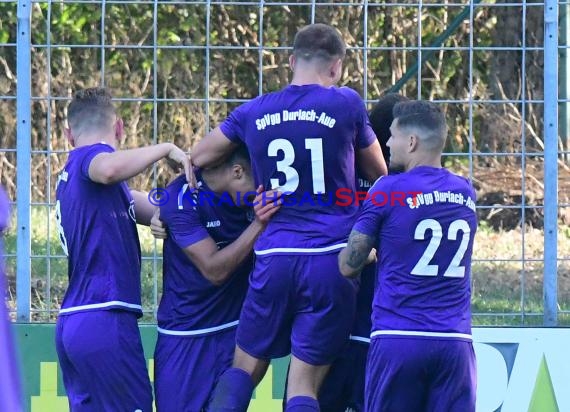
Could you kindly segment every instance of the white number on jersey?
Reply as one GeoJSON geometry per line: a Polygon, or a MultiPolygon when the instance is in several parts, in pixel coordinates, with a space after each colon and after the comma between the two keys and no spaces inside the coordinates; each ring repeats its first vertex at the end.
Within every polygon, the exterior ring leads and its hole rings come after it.
{"type": "MultiPolygon", "coordinates": [[[[412,270],[410,274],[421,276],[437,276],[439,270],[439,266],[434,264],[430,264],[441,243],[443,236],[442,228],[439,222],[433,219],[424,219],[418,223],[415,230],[414,237],[415,240],[425,240],[426,230],[431,230],[432,236],[428,245],[421,257],[412,270]]],[[[470,228],[468,223],[463,218],[452,222],[449,227],[446,240],[457,240],[458,232],[462,232],[461,243],[443,276],[461,278],[465,276],[465,266],[460,266],[460,263],[463,258],[469,244],[470,228]]]]}
{"type": "Polygon", "coordinates": [[[59,200],[57,200],[55,206],[55,215],[57,224],[57,228],[62,248],[66,256],[69,256],[68,251],[68,247],[67,242],[61,221],[61,208],[59,200]]]}
{"type": "MultiPolygon", "coordinates": [[[[287,139],[275,139],[268,145],[268,157],[277,157],[280,151],[283,153],[283,159],[276,162],[277,170],[285,175],[285,184],[280,186],[278,178],[272,178],[270,181],[272,188],[280,187],[281,192],[293,192],[298,188],[299,182],[299,173],[291,166],[295,159],[295,153],[293,145],[287,139]]],[[[305,148],[310,151],[313,191],[314,194],[325,193],[324,171],[323,147],[321,138],[309,138],[305,140],[305,148]]]]}

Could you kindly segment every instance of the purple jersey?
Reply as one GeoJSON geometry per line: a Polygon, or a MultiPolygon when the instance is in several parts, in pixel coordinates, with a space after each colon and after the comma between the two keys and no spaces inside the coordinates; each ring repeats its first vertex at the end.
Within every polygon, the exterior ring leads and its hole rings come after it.
{"type": "MultiPolygon", "coordinates": [[[[377,264],[371,264],[364,267],[360,276],[359,288],[356,303],[356,316],[355,321],[351,335],[351,340],[365,342],[369,340],[371,329],[371,315],[375,281],[377,268],[377,264]]],[[[358,177],[357,186],[359,191],[368,191],[372,185],[369,181],[364,178],[358,177]]]]}
{"type": "Polygon", "coordinates": [[[335,193],[340,189],[355,191],[355,150],[367,147],[376,140],[363,101],[354,90],[344,87],[340,88],[334,87],[326,88],[316,84],[302,86],[291,85],[278,92],[265,94],[235,109],[221,126],[223,134],[235,143],[244,142],[248,148],[256,183],[264,185],[265,189],[278,188],[286,194],[284,205],[271,220],[255,245],[256,255],[276,254],[330,253],[343,247],[358,210],[357,204],[342,206],[335,204],[335,193]]]}
{"type": "Polygon", "coordinates": [[[473,241],[477,226],[474,189],[468,181],[442,168],[419,166],[408,172],[379,179],[370,190],[370,198],[366,200],[354,230],[381,240],[379,247],[378,276],[373,308],[373,336],[394,334],[413,335],[417,332],[421,335],[463,338],[469,339],[471,331],[470,292],[470,270],[473,241]],[[410,194],[402,201],[401,192],[410,193],[415,192],[416,196],[410,194]]]}
{"type": "Polygon", "coordinates": [[[56,216],[60,238],[64,251],[68,256],[68,268],[69,286],[64,297],[60,315],[86,310],[121,309],[134,311],[142,315],[141,299],[140,268],[141,254],[134,213],[134,201],[125,182],[107,185],[94,182],[90,179],[88,171],[90,163],[96,155],[115,151],[112,147],[103,143],[80,147],[70,152],[65,168],[58,177],[56,192],[56,216]]]}
{"type": "Polygon", "coordinates": [[[12,326],[9,317],[4,299],[6,291],[6,281],[4,269],[3,231],[8,227],[10,215],[9,201],[2,187],[0,185],[0,288],[2,300],[0,302],[0,363],[3,369],[0,378],[0,410],[11,411],[23,411],[22,399],[21,392],[19,370],[16,360],[17,358],[12,332],[12,326]]]}
{"type": "Polygon", "coordinates": [[[210,236],[217,244],[219,248],[223,248],[238,238],[248,226],[253,216],[249,210],[237,207],[227,193],[220,195],[214,193],[210,190],[197,171],[198,190],[189,189],[184,176],[180,176],[167,187],[170,200],[161,206],[160,217],[168,228],[169,238],[164,242],[163,273],[163,293],[157,314],[159,330],[164,333],[171,331],[192,331],[195,335],[214,331],[236,325],[248,285],[248,275],[252,266],[252,259],[247,259],[222,286],[216,286],[206,279],[182,250],[210,236]]]}

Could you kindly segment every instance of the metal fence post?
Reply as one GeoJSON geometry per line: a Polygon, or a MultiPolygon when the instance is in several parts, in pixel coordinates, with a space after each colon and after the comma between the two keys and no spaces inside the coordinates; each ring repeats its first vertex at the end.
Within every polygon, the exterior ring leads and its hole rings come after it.
{"type": "Polygon", "coordinates": [[[544,23],[545,27],[544,40],[544,168],[544,306],[544,326],[556,326],[558,321],[557,298],[557,247],[558,215],[558,2],[554,0],[546,0],[544,10],[544,23]]]}
{"type": "Polygon", "coordinates": [[[31,196],[31,183],[30,179],[31,169],[31,35],[30,31],[31,9],[31,1],[22,0],[18,1],[17,17],[18,24],[17,41],[17,187],[17,260],[16,269],[17,321],[30,322],[31,268],[30,204],[31,196]]]}

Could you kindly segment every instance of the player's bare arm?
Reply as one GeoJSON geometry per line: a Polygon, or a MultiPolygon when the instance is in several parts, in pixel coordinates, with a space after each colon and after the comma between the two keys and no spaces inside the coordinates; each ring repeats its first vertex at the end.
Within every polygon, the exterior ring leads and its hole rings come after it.
{"type": "Polygon", "coordinates": [[[278,197],[279,194],[275,191],[268,191],[263,198],[260,188],[258,194],[254,201],[254,209],[256,213],[256,218],[236,240],[220,251],[212,238],[208,237],[184,249],[184,251],[187,256],[201,272],[203,276],[215,285],[222,285],[237,268],[252,252],[254,243],[265,228],[271,217],[279,210],[280,206],[277,202],[264,202],[262,199],[278,197]]]}
{"type": "Polygon", "coordinates": [[[140,173],[157,161],[163,158],[167,158],[170,164],[176,171],[183,168],[185,172],[187,180],[190,183],[194,181],[190,159],[181,149],[171,143],[164,143],[146,147],[134,149],[117,151],[110,153],[101,153],[94,157],[89,166],[89,178],[95,182],[105,184],[113,184],[130,178],[140,173]]]}
{"type": "Polygon", "coordinates": [[[352,230],[349,238],[347,247],[342,250],[339,255],[339,267],[343,276],[348,277],[355,277],[360,273],[365,265],[372,263],[376,260],[376,251],[373,247],[376,241],[373,237],[361,233],[355,230],[352,230]]]}
{"type": "Polygon", "coordinates": [[[130,193],[134,200],[135,204],[135,216],[137,224],[149,226],[152,218],[155,212],[158,208],[150,203],[148,199],[148,193],[130,189],[130,193]]]}
{"type": "Polygon", "coordinates": [[[368,181],[373,182],[377,180],[381,176],[387,175],[388,169],[382,153],[381,146],[377,140],[367,147],[359,150],[356,153],[356,162],[360,172],[368,181]]]}
{"type": "Polygon", "coordinates": [[[206,168],[215,166],[219,164],[229,155],[234,151],[237,145],[229,140],[223,133],[219,127],[217,127],[200,140],[196,146],[195,145],[192,151],[192,159],[194,165],[200,168],[206,168]]]}

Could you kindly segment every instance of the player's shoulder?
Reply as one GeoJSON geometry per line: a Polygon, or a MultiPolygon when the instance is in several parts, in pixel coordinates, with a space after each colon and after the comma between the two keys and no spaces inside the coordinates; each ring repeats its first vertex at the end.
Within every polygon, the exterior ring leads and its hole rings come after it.
{"type": "Polygon", "coordinates": [[[333,89],[340,95],[349,103],[353,105],[363,106],[363,100],[360,94],[355,90],[349,87],[345,86],[337,87],[333,89]]]}
{"type": "Polygon", "coordinates": [[[176,192],[180,191],[183,187],[183,186],[188,184],[187,183],[186,176],[183,174],[174,179],[172,182],[167,185],[166,190],[166,191],[171,192],[176,192]]]}
{"type": "Polygon", "coordinates": [[[334,90],[335,90],[339,93],[348,98],[355,99],[360,99],[361,101],[361,97],[357,91],[347,86],[342,86],[338,87],[335,87],[334,90]]]}
{"type": "Polygon", "coordinates": [[[373,191],[384,190],[387,188],[391,187],[398,182],[400,178],[398,174],[394,175],[384,175],[377,178],[375,182],[370,187],[369,191],[373,191]]]}
{"type": "MultiPolygon", "coordinates": [[[[79,146],[70,151],[63,172],[65,175],[70,174],[72,175],[83,174],[87,177],[88,169],[92,160],[100,154],[103,153],[110,153],[115,152],[115,149],[111,146],[103,142],[89,145],[79,146]]],[[[90,181],[88,178],[86,181],[90,181]]]]}
{"type": "Polygon", "coordinates": [[[450,179],[457,187],[473,193],[474,194],[476,193],[475,190],[474,186],[471,180],[468,178],[464,176],[455,173],[447,169],[444,169],[449,173],[450,179]]]}
{"type": "Polygon", "coordinates": [[[101,153],[111,153],[115,151],[113,147],[103,142],[89,145],[86,145],[74,148],[73,150],[69,152],[68,160],[67,165],[75,163],[80,164],[87,159],[92,159],[101,153]]]}
{"type": "Polygon", "coordinates": [[[256,111],[263,103],[264,94],[242,103],[234,109],[233,109],[229,115],[229,117],[235,117],[242,118],[251,115],[251,113],[256,111]]]}
{"type": "Polygon", "coordinates": [[[104,142],[100,142],[94,144],[81,146],[73,149],[70,153],[70,156],[85,156],[92,153],[97,152],[113,152],[116,150],[111,146],[104,142]]]}
{"type": "Polygon", "coordinates": [[[174,179],[165,189],[155,189],[156,193],[159,198],[156,203],[160,205],[162,215],[163,212],[173,212],[181,209],[187,209],[187,201],[192,199],[192,194],[195,189],[191,188],[188,183],[184,174],[174,179]]]}
{"type": "Polygon", "coordinates": [[[272,91],[261,94],[242,104],[241,107],[248,109],[256,108],[268,102],[272,101],[281,97],[282,96],[286,95],[286,88],[272,91]]]}
{"type": "Polygon", "coordinates": [[[449,174],[455,178],[459,182],[462,184],[473,187],[471,180],[470,179],[466,177],[453,172],[447,169],[444,170],[447,170],[449,174]]]}

